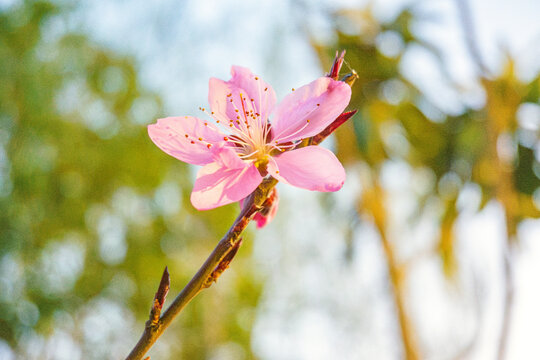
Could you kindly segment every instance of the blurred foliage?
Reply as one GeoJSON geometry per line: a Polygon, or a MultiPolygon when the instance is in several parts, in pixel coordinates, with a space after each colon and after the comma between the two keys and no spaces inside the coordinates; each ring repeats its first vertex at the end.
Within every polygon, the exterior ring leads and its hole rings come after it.
{"type": "MultiPolygon", "coordinates": [[[[498,201],[504,212],[507,244],[517,241],[517,228],[522,219],[540,217],[540,149],[539,145],[540,119],[539,75],[525,83],[516,76],[514,60],[507,55],[505,69],[497,74],[488,74],[478,54],[472,31],[464,29],[470,41],[463,39],[471,55],[470,63],[478,70],[474,82],[483,97],[483,104],[469,105],[462,87],[452,79],[450,65],[436,44],[432,44],[417,36],[413,30],[417,16],[412,9],[405,9],[389,22],[379,22],[368,8],[343,10],[334,15],[334,42],[314,45],[324,69],[330,65],[336,49],[345,49],[349,68],[357,70],[358,75],[349,109],[359,109],[357,116],[336,133],[338,156],[349,164],[362,169],[361,184],[362,190],[356,199],[358,216],[372,223],[378,232],[384,254],[403,346],[403,359],[420,359],[424,349],[408,315],[407,304],[407,271],[418,256],[437,255],[444,273],[452,280],[460,261],[456,259],[454,225],[464,207],[460,202],[461,194],[476,192],[480,200],[476,211],[480,211],[489,201],[498,201]],[[412,229],[426,213],[436,221],[439,229],[434,248],[425,254],[403,255],[400,251],[406,238],[395,238],[390,228],[393,200],[385,187],[383,172],[386,165],[401,163],[425,183],[423,190],[411,190],[416,208],[407,225],[412,229]],[[459,106],[440,108],[432,97],[440,95],[425,93],[404,75],[402,65],[406,54],[420,50],[436,60],[437,71],[443,83],[438,85],[448,89],[461,100],[459,106]]],[[[505,269],[505,303],[499,357],[504,356],[512,294],[509,264],[505,269]]],[[[506,265],[511,254],[503,252],[506,265]]]]}
{"type": "MultiPolygon", "coordinates": [[[[164,266],[168,265],[172,275],[171,298],[183,287],[230,224],[237,211],[234,205],[208,213],[196,213],[189,203],[192,177],[188,166],[164,154],[152,144],[146,133],[146,125],[162,114],[162,103],[159,96],[145,89],[137,77],[137,68],[133,59],[94,43],[85,35],[69,29],[68,8],[47,2],[25,1],[0,12],[0,337],[22,358],[38,358],[60,338],[80,348],[76,354],[85,359],[122,358],[140,335],[164,266]],[[122,311],[125,316],[115,326],[114,321],[122,311]]],[[[211,290],[212,296],[203,296],[182,314],[181,322],[170,335],[177,339],[169,350],[171,358],[203,359],[223,346],[237,345],[246,358],[250,358],[250,328],[260,288],[251,271],[231,272],[221,280],[230,284],[211,290]]],[[[251,263],[245,258],[251,242],[247,241],[235,263],[236,269],[249,269],[251,263]]]]}
{"type": "MultiPolygon", "coordinates": [[[[368,193],[379,187],[381,167],[389,161],[402,162],[423,173],[425,177],[434,179],[427,193],[419,194],[417,214],[421,213],[429,200],[436,199],[440,205],[439,223],[440,229],[438,251],[447,274],[453,274],[455,266],[453,225],[459,215],[458,198],[466,186],[477,185],[482,197],[479,211],[492,199],[500,201],[505,209],[509,239],[515,238],[517,224],[523,219],[540,217],[538,197],[540,182],[538,143],[540,128],[538,121],[540,75],[525,83],[516,76],[513,60],[508,56],[504,71],[497,75],[479,74],[475,80],[485,96],[485,105],[479,108],[462,104],[462,109],[456,112],[441,109],[424,93],[403,74],[400,67],[404,56],[412,47],[424,49],[436,59],[445,84],[459,94],[462,90],[449,75],[448,66],[436,45],[417,37],[413,30],[416,16],[412,9],[405,9],[390,22],[382,23],[375,18],[369,7],[361,10],[356,9],[342,10],[334,15],[335,41],[323,44],[314,43],[323,68],[329,68],[336,49],[345,49],[348,66],[358,72],[359,78],[355,84],[349,109],[359,109],[359,114],[345,126],[349,129],[336,132],[339,157],[350,164],[363,163],[370,169],[372,182],[363,183],[365,197],[371,198],[368,193]]],[[[360,211],[372,214],[375,222],[387,215],[379,203],[360,199],[360,211]]],[[[378,201],[384,201],[384,193],[378,201]]]]}

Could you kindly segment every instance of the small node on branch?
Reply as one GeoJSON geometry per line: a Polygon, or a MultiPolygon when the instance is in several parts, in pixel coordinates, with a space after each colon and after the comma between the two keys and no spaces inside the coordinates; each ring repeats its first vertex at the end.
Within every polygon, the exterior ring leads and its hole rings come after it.
{"type": "Polygon", "coordinates": [[[203,288],[207,288],[211,286],[215,282],[216,282],[221,275],[229,266],[229,265],[237,253],[240,246],[242,242],[242,238],[239,238],[236,242],[232,248],[224,257],[221,261],[215,268],[205,281],[202,286],[203,288]]]}
{"type": "Polygon", "coordinates": [[[165,267],[159,286],[154,298],[152,308],[150,314],[150,325],[154,326],[158,324],[161,312],[168,292],[170,288],[170,277],[167,266],[165,267]]]}

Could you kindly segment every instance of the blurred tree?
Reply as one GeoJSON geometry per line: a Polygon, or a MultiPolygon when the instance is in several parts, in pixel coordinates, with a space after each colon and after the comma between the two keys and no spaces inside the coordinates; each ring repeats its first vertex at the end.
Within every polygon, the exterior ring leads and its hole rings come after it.
{"type": "MultiPolygon", "coordinates": [[[[85,35],[69,30],[69,7],[44,1],[25,1],[0,12],[0,337],[22,358],[55,357],[55,351],[72,351],[70,358],[98,359],[124,357],[135,341],[149,311],[154,291],[166,261],[172,274],[172,293],[183,286],[234,218],[234,205],[205,214],[195,212],[189,204],[191,177],[187,166],[165,155],[148,140],[145,126],[162,114],[162,103],[157,95],[145,89],[138,80],[135,60],[91,42],[85,35]],[[56,346],[62,339],[64,347],[56,346]]],[[[172,358],[203,359],[223,348],[232,348],[242,358],[250,358],[250,328],[260,287],[249,271],[242,271],[251,265],[241,257],[251,248],[247,243],[236,261],[234,275],[224,277],[229,284],[201,299],[183,314],[181,323],[171,335],[175,340],[161,349],[172,358]]]]}
{"type": "MultiPolygon", "coordinates": [[[[481,191],[482,199],[480,210],[491,200],[496,200],[504,207],[508,240],[516,240],[518,223],[523,219],[540,216],[538,204],[535,200],[535,193],[540,185],[538,142],[538,123],[531,128],[531,119],[524,118],[518,121],[518,115],[526,107],[539,107],[538,87],[540,76],[525,84],[516,77],[512,59],[508,58],[505,71],[498,75],[487,75],[484,66],[477,66],[480,70],[476,81],[484,90],[486,97],[485,106],[480,108],[465,107],[456,115],[439,108],[421,91],[402,74],[400,66],[404,53],[413,46],[423,48],[439,60],[440,74],[448,75],[448,70],[437,47],[417,37],[411,29],[416,17],[412,9],[405,9],[390,22],[379,23],[368,8],[339,11],[334,17],[335,41],[323,44],[313,42],[324,68],[328,67],[336,49],[346,49],[349,66],[357,70],[359,78],[349,107],[360,111],[353,121],[345,125],[349,130],[336,132],[338,155],[352,165],[364,164],[363,190],[358,199],[358,213],[369,216],[378,231],[386,257],[406,359],[421,358],[422,347],[415,335],[407,310],[405,285],[408,260],[397,254],[395,248],[400,239],[388,235],[389,210],[393,204],[381,182],[381,172],[385,164],[398,161],[424,173],[429,169],[429,177],[434,177],[428,192],[417,195],[418,215],[426,210],[425,205],[436,200],[441,210],[439,214],[439,235],[437,252],[440,257],[444,272],[451,277],[456,269],[453,227],[459,213],[456,200],[466,186],[476,184],[481,191]]],[[[503,356],[508,320],[504,320],[499,355],[503,356]]],[[[511,274],[507,275],[507,309],[511,301],[511,274]]],[[[456,84],[448,77],[444,80],[458,92],[456,84]]],[[[477,61],[478,50],[471,48],[472,60],[477,61]]]]}

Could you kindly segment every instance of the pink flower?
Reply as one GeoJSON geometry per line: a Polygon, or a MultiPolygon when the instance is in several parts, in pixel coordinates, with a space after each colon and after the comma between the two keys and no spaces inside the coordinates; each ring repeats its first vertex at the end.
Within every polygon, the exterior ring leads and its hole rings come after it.
{"type": "Polygon", "coordinates": [[[199,210],[207,210],[241,200],[254,191],[268,173],[280,181],[305,189],[329,192],[339,190],[345,181],[345,172],[339,161],[331,151],[317,146],[310,146],[294,149],[300,141],[318,134],[336,119],[350,102],[351,90],[347,84],[328,77],[321,77],[289,94],[276,107],[276,96],[271,86],[245,68],[233,66],[231,71],[232,77],[228,82],[213,78],[209,82],[209,102],[214,123],[190,116],[159,119],[157,123],[148,126],[149,136],[156,145],[169,155],[188,163],[203,166],[198,172],[191,198],[192,205],[199,210]],[[272,113],[272,121],[268,120],[272,113]]]}

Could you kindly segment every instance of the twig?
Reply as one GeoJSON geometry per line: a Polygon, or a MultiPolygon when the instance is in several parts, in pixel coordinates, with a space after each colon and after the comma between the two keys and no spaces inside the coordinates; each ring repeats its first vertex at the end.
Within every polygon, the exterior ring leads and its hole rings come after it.
{"type": "MultiPolygon", "coordinates": [[[[490,160],[497,172],[496,182],[494,186],[495,196],[504,209],[506,226],[506,240],[504,244],[503,254],[504,300],[502,319],[498,345],[497,359],[501,360],[505,358],[508,339],[510,331],[513,305],[514,293],[512,255],[512,244],[517,238],[517,216],[516,211],[519,207],[519,202],[514,183],[513,165],[498,156],[497,149],[497,144],[500,134],[508,130],[500,126],[501,121],[498,117],[498,108],[494,105],[489,90],[486,102],[486,122],[489,152],[490,160]]],[[[466,41],[469,52],[473,60],[480,71],[480,77],[484,84],[489,84],[489,70],[483,60],[477,43],[471,14],[466,0],[456,0],[461,19],[466,33],[466,41]]],[[[504,119],[503,123],[515,122],[515,119],[504,119]]]]}
{"type": "Polygon", "coordinates": [[[514,292],[513,269],[511,261],[512,261],[510,250],[510,243],[505,242],[506,245],[504,253],[504,287],[505,291],[504,298],[503,320],[499,337],[499,344],[497,354],[497,359],[502,360],[505,358],[506,354],[508,339],[510,333],[512,314],[513,314],[514,292]]]}
{"type": "Polygon", "coordinates": [[[465,33],[465,39],[466,45],[475,65],[477,66],[481,76],[485,76],[489,75],[489,70],[485,63],[483,59],[479,48],[476,41],[476,33],[470,9],[467,0],[456,0],[458,10],[460,19],[462,23],[463,29],[465,33]]]}
{"type": "Polygon", "coordinates": [[[383,202],[383,191],[377,181],[372,190],[374,192],[372,213],[375,225],[379,233],[382,246],[384,251],[389,278],[392,286],[392,292],[397,311],[402,340],[405,354],[404,358],[408,360],[415,360],[420,359],[420,355],[414,330],[410,319],[407,314],[405,296],[405,286],[404,267],[398,263],[393,245],[387,236],[386,227],[386,213],[383,202]]]}
{"type": "Polygon", "coordinates": [[[157,322],[153,322],[153,312],[151,312],[150,320],[146,324],[145,329],[140,339],[126,359],[127,360],[140,360],[152,346],[174,319],[191,300],[200,292],[211,285],[227,267],[234,255],[228,255],[237,251],[241,240],[240,236],[251,220],[255,213],[261,209],[271,189],[278,183],[274,178],[267,178],[262,183],[245,201],[241,212],[227,233],[219,242],[215,248],[196,274],[179,294],[157,322]]]}

